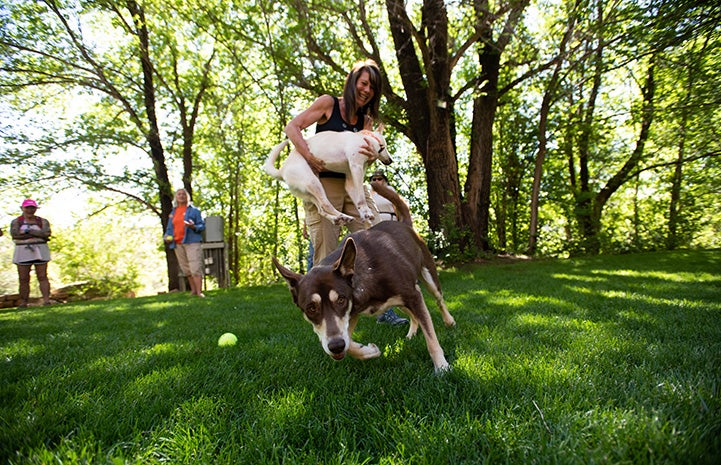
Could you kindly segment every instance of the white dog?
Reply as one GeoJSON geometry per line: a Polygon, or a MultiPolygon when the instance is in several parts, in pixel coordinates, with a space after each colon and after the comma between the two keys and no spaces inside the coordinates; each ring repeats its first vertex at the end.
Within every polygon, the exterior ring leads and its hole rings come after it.
{"type": "MultiPolygon", "coordinates": [[[[362,222],[371,222],[374,218],[374,214],[367,204],[363,185],[366,168],[374,160],[358,152],[367,142],[381,161],[387,165],[392,162],[383,137],[380,132],[364,130],[357,133],[346,131],[342,132],[326,131],[318,133],[306,140],[312,154],[325,162],[325,168],[330,171],[346,174],[345,189],[358,210],[362,222]]],[[[317,208],[319,213],[337,225],[342,225],[353,221],[353,217],[342,213],[335,208],[328,199],[318,176],[314,174],[307,162],[296,150],[292,151],[280,169],[275,169],[275,160],[289,141],[285,140],[272,149],[264,165],[265,172],[276,179],[285,181],[293,195],[303,200],[312,202],[317,208]]]]}

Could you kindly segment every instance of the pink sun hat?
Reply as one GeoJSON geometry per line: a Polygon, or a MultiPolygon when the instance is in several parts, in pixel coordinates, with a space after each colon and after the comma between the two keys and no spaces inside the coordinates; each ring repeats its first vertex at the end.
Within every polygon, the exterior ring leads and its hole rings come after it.
{"type": "Polygon", "coordinates": [[[21,208],[30,207],[34,207],[38,208],[37,202],[31,199],[27,199],[22,202],[21,208]]]}

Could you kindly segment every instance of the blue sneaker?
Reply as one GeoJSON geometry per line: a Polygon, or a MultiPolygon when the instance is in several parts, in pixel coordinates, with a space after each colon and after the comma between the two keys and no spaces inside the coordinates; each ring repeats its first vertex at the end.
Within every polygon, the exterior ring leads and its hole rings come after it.
{"type": "Polygon", "coordinates": [[[380,323],[389,324],[395,326],[400,326],[404,325],[409,324],[409,320],[405,318],[399,317],[394,311],[392,307],[382,314],[377,320],[377,323],[382,324],[380,323]]]}

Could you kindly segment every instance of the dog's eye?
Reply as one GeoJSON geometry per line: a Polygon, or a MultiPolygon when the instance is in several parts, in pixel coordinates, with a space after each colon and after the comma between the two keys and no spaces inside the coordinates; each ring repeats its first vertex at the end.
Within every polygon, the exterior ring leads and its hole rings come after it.
{"type": "Polygon", "coordinates": [[[341,306],[345,306],[347,302],[347,299],[343,296],[339,296],[336,302],[337,302],[337,305],[341,306]]]}
{"type": "Polygon", "coordinates": [[[306,308],[306,313],[309,314],[313,314],[317,312],[318,310],[318,305],[315,303],[310,303],[306,308]]]}

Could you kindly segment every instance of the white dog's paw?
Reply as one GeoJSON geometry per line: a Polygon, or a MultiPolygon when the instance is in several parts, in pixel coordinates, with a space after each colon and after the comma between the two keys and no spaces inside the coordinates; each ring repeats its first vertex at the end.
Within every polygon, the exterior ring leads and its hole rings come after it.
{"type": "Polygon", "coordinates": [[[361,207],[359,210],[359,214],[362,221],[365,222],[372,222],[375,218],[375,216],[373,212],[370,208],[366,207],[361,207]]]}
{"type": "Polygon", "coordinates": [[[335,225],[342,226],[354,221],[354,217],[344,214],[341,213],[334,218],[332,220],[335,225]]]}

